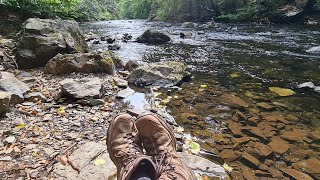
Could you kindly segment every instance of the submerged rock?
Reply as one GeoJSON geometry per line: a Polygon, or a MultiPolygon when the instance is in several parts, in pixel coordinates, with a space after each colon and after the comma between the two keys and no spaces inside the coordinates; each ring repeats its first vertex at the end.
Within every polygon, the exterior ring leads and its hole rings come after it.
{"type": "Polygon", "coordinates": [[[298,171],[294,169],[283,169],[283,172],[292,178],[296,180],[313,180],[313,178],[312,178],[308,175],[304,173],[303,173],[300,171],[298,171]]]}
{"type": "Polygon", "coordinates": [[[155,86],[168,87],[177,85],[181,83],[186,78],[190,77],[190,75],[186,70],[186,65],[180,62],[168,61],[164,62],[160,62],[147,64],[143,66],[141,66],[134,70],[132,72],[129,76],[128,80],[129,82],[138,86],[147,86],[151,85],[155,86]]]}
{"type": "Polygon", "coordinates": [[[18,38],[18,44],[16,56],[17,58],[17,62],[20,68],[32,68],[45,66],[46,64],[51,58],[60,53],[60,54],[82,52],[88,52],[88,47],[78,25],[78,23],[74,21],[64,20],[57,20],[45,19],[31,18],[23,22],[22,29],[19,33],[18,38]]]}
{"type": "Polygon", "coordinates": [[[11,104],[16,104],[21,102],[24,100],[24,96],[30,89],[27,85],[16,78],[13,74],[6,72],[0,72],[1,76],[0,83],[0,91],[11,93],[11,104]]]}
{"type": "Polygon", "coordinates": [[[275,137],[273,138],[272,138],[270,143],[268,144],[274,152],[279,154],[283,154],[288,151],[290,147],[288,142],[276,137],[275,137]]]}
{"type": "Polygon", "coordinates": [[[296,87],[299,88],[311,88],[312,89],[316,86],[311,82],[307,82],[300,84],[296,87]]]}
{"type": "Polygon", "coordinates": [[[318,47],[313,47],[307,50],[306,51],[306,52],[314,54],[320,54],[320,46],[316,46],[318,47]]]}
{"type": "Polygon", "coordinates": [[[248,108],[249,106],[249,104],[241,99],[241,98],[234,96],[235,95],[224,93],[226,94],[224,94],[219,98],[221,102],[223,102],[233,107],[238,108],[248,108]]]}
{"type": "Polygon", "coordinates": [[[320,179],[320,160],[316,158],[309,158],[311,159],[301,161],[297,163],[295,163],[291,166],[294,168],[305,172],[312,176],[312,177],[316,179],[320,179]]]}
{"type": "Polygon", "coordinates": [[[156,44],[169,42],[171,40],[169,36],[163,33],[153,30],[146,30],[142,35],[137,38],[137,42],[140,43],[147,43],[156,44]]]}
{"type": "Polygon", "coordinates": [[[62,95],[77,99],[88,98],[94,98],[98,99],[102,97],[104,93],[103,85],[101,80],[102,79],[94,77],[96,78],[92,78],[72,79],[66,79],[60,82],[62,95]]]}
{"type": "Polygon", "coordinates": [[[45,73],[58,74],[65,74],[75,72],[91,73],[95,73],[102,72],[110,74],[114,74],[115,69],[116,67],[116,63],[121,63],[121,59],[120,59],[111,52],[105,51],[107,52],[101,53],[84,53],[68,54],[64,54],[66,55],[59,54],[50,60],[45,67],[45,73]]]}

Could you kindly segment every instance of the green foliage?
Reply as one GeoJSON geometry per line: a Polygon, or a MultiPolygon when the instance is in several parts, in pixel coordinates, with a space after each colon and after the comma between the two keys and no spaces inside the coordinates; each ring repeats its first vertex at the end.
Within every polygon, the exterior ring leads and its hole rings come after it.
{"type": "Polygon", "coordinates": [[[121,12],[122,17],[136,19],[144,19],[148,17],[151,11],[151,10],[153,3],[151,0],[127,0],[122,2],[121,7],[122,7],[121,12]]]}
{"type": "Polygon", "coordinates": [[[11,9],[15,10],[21,13],[27,14],[33,16],[47,17],[51,17],[58,16],[65,19],[88,20],[96,20],[116,18],[118,17],[117,13],[118,11],[117,0],[4,0],[0,1],[0,5],[4,6],[11,9]]]}

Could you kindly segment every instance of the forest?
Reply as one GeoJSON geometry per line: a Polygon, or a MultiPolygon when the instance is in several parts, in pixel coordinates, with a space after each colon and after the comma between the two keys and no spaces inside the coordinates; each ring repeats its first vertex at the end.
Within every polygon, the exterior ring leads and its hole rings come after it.
{"type": "Polygon", "coordinates": [[[121,19],[142,19],[176,21],[192,21],[197,22],[215,19],[219,21],[237,22],[260,21],[267,21],[286,22],[289,20],[281,20],[281,14],[291,11],[298,14],[298,16],[309,14],[313,15],[319,13],[319,0],[305,0],[301,1],[287,0],[200,0],[113,0],[1,0],[0,5],[3,8],[9,9],[32,16],[49,17],[53,17],[58,16],[64,19],[74,19],[80,21],[100,20],[121,19]]]}

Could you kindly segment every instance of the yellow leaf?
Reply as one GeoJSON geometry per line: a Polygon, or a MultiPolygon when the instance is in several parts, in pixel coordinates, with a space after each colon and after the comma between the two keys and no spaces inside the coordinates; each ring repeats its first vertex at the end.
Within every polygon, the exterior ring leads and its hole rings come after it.
{"type": "Polygon", "coordinates": [[[200,145],[199,144],[195,142],[191,142],[189,146],[190,148],[191,153],[196,154],[198,154],[200,151],[200,145]]]}
{"type": "Polygon", "coordinates": [[[280,96],[284,96],[282,97],[294,95],[295,93],[293,90],[289,89],[282,88],[278,87],[269,87],[269,90],[274,93],[278,94],[280,96]]]}
{"type": "Polygon", "coordinates": [[[64,115],[65,113],[65,111],[63,107],[60,107],[58,110],[58,114],[64,115]]]}
{"type": "Polygon", "coordinates": [[[234,169],[227,164],[225,163],[224,162],[223,167],[226,171],[230,172],[234,171],[232,170],[234,169]]]}
{"type": "Polygon", "coordinates": [[[202,88],[206,88],[208,86],[204,84],[203,84],[199,86],[202,88]]]}
{"type": "Polygon", "coordinates": [[[233,73],[228,76],[231,78],[237,78],[241,76],[241,74],[239,73],[233,73]]]}
{"type": "Polygon", "coordinates": [[[25,124],[19,124],[15,127],[18,129],[21,129],[25,127],[25,124]]]}
{"type": "Polygon", "coordinates": [[[105,164],[105,160],[101,159],[96,159],[94,162],[95,165],[97,166],[105,164]]]}

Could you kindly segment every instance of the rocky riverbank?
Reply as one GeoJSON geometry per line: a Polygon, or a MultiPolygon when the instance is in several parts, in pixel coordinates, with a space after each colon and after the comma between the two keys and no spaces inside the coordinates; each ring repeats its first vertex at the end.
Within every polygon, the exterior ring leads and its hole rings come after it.
{"type": "MultiPolygon", "coordinates": [[[[100,143],[105,141],[108,125],[114,115],[125,110],[118,104],[126,104],[121,100],[131,95],[135,91],[128,87],[127,79],[134,84],[145,86],[153,84],[167,87],[182,83],[184,77],[189,76],[183,63],[171,62],[153,63],[142,67],[129,61],[125,66],[120,58],[110,51],[97,51],[87,53],[87,45],[76,23],[67,21],[29,19],[24,24],[17,41],[1,38],[0,55],[1,60],[0,87],[0,110],[1,116],[0,137],[0,173],[1,177],[8,179],[19,179],[27,178],[31,179],[48,178],[76,179],[80,177],[95,178],[109,178],[114,177],[114,166],[105,152],[106,146],[100,143]],[[93,176],[89,174],[96,172],[93,176]]],[[[218,177],[224,179],[227,175],[223,167],[200,157],[192,155],[188,154],[181,154],[181,156],[199,176],[204,176],[218,177]]],[[[174,119],[165,111],[159,109],[158,113],[168,120],[171,124],[175,124],[174,119]]],[[[158,106],[148,108],[156,110],[158,106]]],[[[188,152],[188,145],[184,152],[188,152]]],[[[132,114],[136,111],[128,111],[132,114]]]]}

